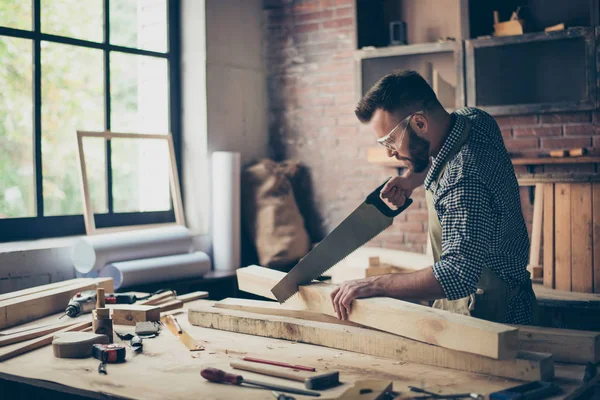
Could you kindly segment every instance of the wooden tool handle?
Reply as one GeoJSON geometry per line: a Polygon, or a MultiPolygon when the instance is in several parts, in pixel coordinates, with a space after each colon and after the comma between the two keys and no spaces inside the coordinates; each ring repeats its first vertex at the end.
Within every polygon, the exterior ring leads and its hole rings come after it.
{"type": "Polygon", "coordinates": [[[243,370],[257,373],[265,375],[283,378],[301,382],[304,382],[306,378],[310,376],[309,374],[289,369],[261,364],[240,360],[232,360],[229,365],[235,369],[243,370]]]}
{"type": "Polygon", "coordinates": [[[201,376],[209,381],[219,383],[229,383],[237,385],[241,385],[243,381],[243,377],[241,375],[237,375],[231,374],[219,369],[213,368],[205,368],[201,370],[201,376]]]}
{"type": "Polygon", "coordinates": [[[97,288],[96,291],[97,299],[96,304],[96,308],[105,308],[105,289],[103,288],[97,288]]]}

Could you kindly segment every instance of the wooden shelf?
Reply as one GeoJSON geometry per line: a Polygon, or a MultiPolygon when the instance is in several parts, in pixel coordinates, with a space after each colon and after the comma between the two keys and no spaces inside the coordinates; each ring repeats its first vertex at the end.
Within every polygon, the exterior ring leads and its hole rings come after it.
{"type": "Polygon", "coordinates": [[[374,48],[365,48],[355,51],[355,56],[356,60],[398,56],[409,55],[426,54],[444,52],[452,52],[458,50],[461,45],[461,42],[450,41],[445,42],[429,43],[420,44],[404,45],[374,48]]]}
{"type": "MultiPolygon", "coordinates": [[[[512,161],[513,165],[556,165],[569,164],[600,163],[600,156],[585,156],[585,157],[543,158],[513,158],[512,161]]],[[[380,147],[382,148],[375,147],[367,149],[367,162],[387,167],[401,168],[405,166],[404,163],[393,158],[388,157],[386,148],[380,147]]]]}

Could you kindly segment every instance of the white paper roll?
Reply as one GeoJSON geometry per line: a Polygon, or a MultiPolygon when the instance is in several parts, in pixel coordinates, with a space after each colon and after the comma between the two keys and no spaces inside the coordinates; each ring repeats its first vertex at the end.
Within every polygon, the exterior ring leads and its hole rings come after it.
{"type": "Polygon", "coordinates": [[[101,270],[99,275],[102,277],[112,277],[114,281],[114,286],[115,290],[126,287],[137,285],[176,280],[196,278],[200,277],[211,270],[211,264],[209,256],[205,253],[201,252],[169,256],[111,263],[101,270]]]}
{"type": "Polygon", "coordinates": [[[213,263],[215,271],[231,271],[240,267],[240,212],[240,154],[231,152],[213,152],[212,157],[212,227],[213,263]]]}
{"type": "Polygon", "coordinates": [[[192,238],[187,228],[183,226],[170,227],[114,233],[94,236],[87,236],[77,240],[73,247],[72,256],[73,265],[78,272],[86,274],[94,270],[99,270],[109,263],[123,261],[164,256],[178,254],[189,253],[192,249],[192,238]]]}

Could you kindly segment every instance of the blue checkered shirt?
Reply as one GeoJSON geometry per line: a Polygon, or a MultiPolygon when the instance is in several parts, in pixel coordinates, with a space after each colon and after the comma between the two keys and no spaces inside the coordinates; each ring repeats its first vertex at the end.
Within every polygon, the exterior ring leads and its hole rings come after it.
{"type": "MultiPolygon", "coordinates": [[[[529,272],[525,269],[528,263],[529,239],[521,208],[519,189],[513,166],[504,144],[498,125],[490,115],[476,108],[462,108],[453,113],[453,125],[425,180],[425,188],[432,192],[433,201],[442,227],[442,252],[439,261],[433,265],[433,272],[449,300],[463,298],[475,292],[483,266],[490,268],[512,289],[530,279],[529,272]],[[455,144],[460,142],[467,118],[470,122],[470,133],[464,146],[448,161],[445,170],[443,164],[450,154],[455,144]]],[[[505,323],[532,324],[531,292],[521,291],[508,305],[505,323]]]]}

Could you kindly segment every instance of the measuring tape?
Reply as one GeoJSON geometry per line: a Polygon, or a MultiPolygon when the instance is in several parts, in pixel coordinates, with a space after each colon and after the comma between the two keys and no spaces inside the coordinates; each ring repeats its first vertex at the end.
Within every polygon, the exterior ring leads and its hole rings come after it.
{"type": "Polygon", "coordinates": [[[97,359],[101,361],[101,362],[98,368],[98,372],[103,374],[107,374],[106,367],[105,363],[114,363],[121,362],[125,361],[126,355],[126,350],[125,346],[118,344],[94,344],[92,350],[92,356],[97,359]]]}

